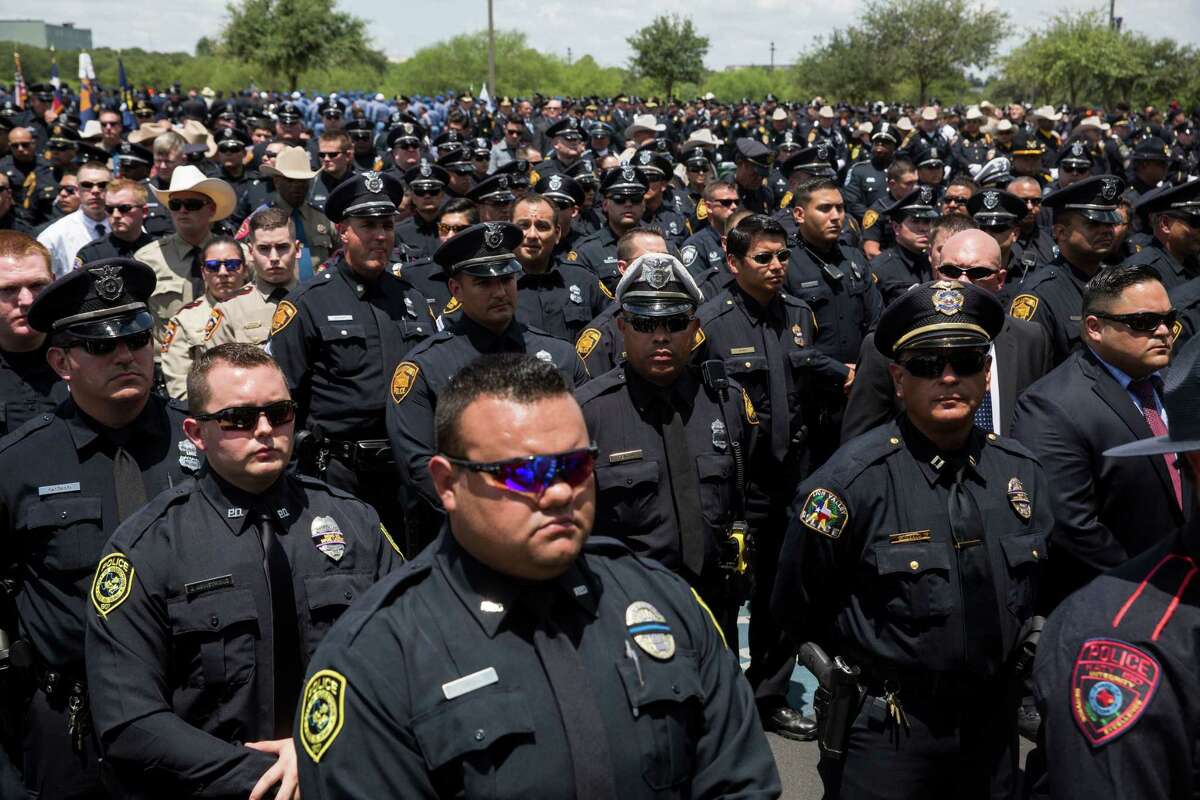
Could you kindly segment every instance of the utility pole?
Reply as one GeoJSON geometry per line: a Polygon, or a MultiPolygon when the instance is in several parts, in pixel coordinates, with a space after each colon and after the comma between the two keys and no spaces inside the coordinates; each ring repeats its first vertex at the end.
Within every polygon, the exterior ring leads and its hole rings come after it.
{"type": "Polygon", "coordinates": [[[567,61],[568,65],[572,65],[572,48],[568,46],[567,51],[567,61]]]}
{"type": "Polygon", "coordinates": [[[488,87],[489,97],[496,98],[495,55],[494,19],[493,18],[493,0],[487,0],[488,16],[488,87]]]}
{"type": "Polygon", "coordinates": [[[773,71],[775,64],[775,42],[771,40],[770,45],[770,70],[773,71]]]}

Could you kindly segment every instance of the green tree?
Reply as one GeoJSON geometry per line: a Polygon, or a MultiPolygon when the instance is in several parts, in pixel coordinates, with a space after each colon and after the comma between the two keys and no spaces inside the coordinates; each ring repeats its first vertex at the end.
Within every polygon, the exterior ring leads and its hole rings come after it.
{"type": "Polygon", "coordinates": [[[818,39],[816,46],[801,54],[794,71],[796,81],[804,90],[804,94],[825,96],[859,103],[893,94],[891,90],[897,77],[890,69],[885,59],[877,57],[864,57],[863,53],[874,53],[876,46],[865,31],[855,26],[842,31],[835,31],[826,39],[818,39]]]}
{"type": "Polygon", "coordinates": [[[364,20],[336,9],[334,0],[240,0],[226,6],[230,19],[222,34],[226,52],[231,56],[259,66],[271,75],[286,82],[290,89],[298,89],[300,77],[311,64],[367,65],[380,76],[388,64],[384,55],[370,47],[364,20]]]}
{"type": "Polygon", "coordinates": [[[632,71],[637,75],[646,77],[662,86],[666,97],[670,99],[677,84],[686,82],[699,83],[704,75],[704,59],[709,47],[709,39],[697,33],[690,18],[683,19],[676,15],[661,15],[626,40],[634,52],[631,62],[632,71]]]}

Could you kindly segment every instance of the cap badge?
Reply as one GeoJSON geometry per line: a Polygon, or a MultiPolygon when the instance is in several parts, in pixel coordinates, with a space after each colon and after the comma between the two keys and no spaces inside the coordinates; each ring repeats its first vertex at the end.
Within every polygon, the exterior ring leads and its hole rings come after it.
{"type": "Polygon", "coordinates": [[[653,289],[662,290],[673,275],[673,270],[669,261],[655,258],[643,262],[642,269],[642,277],[653,289]]]}
{"type": "Polygon", "coordinates": [[[675,653],[676,647],[672,631],[665,618],[653,605],[644,601],[635,601],[627,607],[625,617],[628,632],[641,650],[657,660],[670,660],[675,653]]]}
{"type": "Polygon", "coordinates": [[[124,283],[119,265],[109,265],[92,270],[93,278],[96,291],[101,298],[110,302],[117,300],[124,290],[124,283]]]}
{"type": "Polygon", "coordinates": [[[422,162],[419,169],[419,173],[421,177],[429,178],[432,174],[432,170],[430,166],[427,162],[422,162]]]}
{"type": "Polygon", "coordinates": [[[367,191],[377,194],[383,192],[384,184],[380,173],[373,171],[368,171],[363,173],[364,181],[364,185],[367,191]]]}
{"type": "Polygon", "coordinates": [[[497,184],[499,189],[506,190],[509,188],[509,180],[506,175],[502,175],[498,177],[498,182],[497,184]]]}
{"type": "Polygon", "coordinates": [[[935,291],[932,297],[932,302],[934,309],[946,316],[952,316],[960,312],[964,304],[965,298],[962,292],[957,289],[946,288],[935,291]]]}
{"type": "Polygon", "coordinates": [[[636,182],[636,175],[632,167],[627,166],[622,168],[621,175],[622,179],[627,182],[636,182]]]}
{"type": "Polygon", "coordinates": [[[562,185],[561,175],[554,174],[549,180],[548,186],[550,190],[557,191],[561,189],[562,185]]]}
{"type": "Polygon", "coordinates": [[[932,203],[933,195],[932,187],[926,186],[922,186],[920,189],[920,193],[919,197],[921,202],[926,205],[932,203]]]}
{"type": "Polygon", "coordinates": [[[493,250],[498,250],[503,248],[503,229],[500,223],[489,222],[485,224],[484,243],[487,248],[493,250]]]}
{"type": "Polygon", "coordinates": [[[822,161],[828,161],[828,149],[826,145],[819,145],[816,152],[817,158],[822,161]]]}
{"type": "Polygon", "coordinates": [[[717,419],[711,422],[712,442],[714,448],[722,452],[726,450],[728,446],[728,438],[726,426],[722,420],[717,419]]]}
{"type": "Polygon", "coordinates": [[[1078,157],[1082,157],[1084,154],[1084,147],[1082,142],[1077,141],[1072,144],[1071,151],[1072,155],[1078,157]]]}
{"type": "Polygon", "coordinates": [[[997,191],[985,191],[983,197],[983,204],[986,209],[993,210],[999,205],[999,196],[997,191]]]}
{"type": "Polygon", "coordinates": [[[1102,178],[1101,197],[1105,200],[1112,200],[1116,198],[1118,187],[1118,179],[1111,177],[1102,178]]]}
{"type": "Polygon", "coordinates": [[[639,163],[643,165],[647,165],[651,162],[652,154],[648,151],[642,151],[638,156],[639,163]]]}

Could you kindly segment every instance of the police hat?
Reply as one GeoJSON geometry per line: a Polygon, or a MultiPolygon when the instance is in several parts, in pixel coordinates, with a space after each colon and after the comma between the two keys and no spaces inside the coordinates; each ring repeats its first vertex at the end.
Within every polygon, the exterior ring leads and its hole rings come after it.
{"type": "Polygon", "coordinates": [[[746,161],[753,165],[756,173],[764,177],[768,175],[771,162],[771,152],[766,146],[754,139],[747,137],[739,137],[735,144],[736,152],[735,161],[746,161]]]}
{"type": "Polygon", "coordinates": [[[1149,456],[1200,450],[1200,415],[1195,412],[1200,403],[1200,337],[1194,337],[1183,345],[1172,360],[1171,368],[1166,374],[1163,385],[1162,402],[1166,412],[1168,434],[1159,436],[1154,436],[1114,447],[1103,452],[1103,456],[1120,457],[1149,456]]]}
{"type": "Polygon", "coordinates": [[[1099,223],[1119,224],[1124,219],[1116,211],[1125,182],[1119,177],[1109,175],[1093,176],[1051,192],[1043,198],[1043,206],[1058,210],[1069,210],[1079,212],[1086,218],[1099,223]]]}
{"type": "Polygon", "coordinates": [[[836,173],[834,166],[836,158],[836,154],[833,148],[823,142],[802,148],[782,162],[779,167],[780,171],[785,178],[789,178],[797,171],[805,172],[817,177],[832,178],[836,173]]]}
{"type": "Polygon", "coordinates": [[[608,170],[601,179],[601,189],[605,197],[620,194],[637,194],[644,195],[648,188],[648,182],[643,174],[637,169],[629,165],[624,165],[608,170]]]}
{"type": "Polygon", "coordinates": [[[949,280],[939,280],[914,286],[891,303],[880,316],[875,333],[875,344],[880,353],[888,358],[895,359],[901,350],[922,348],[986,347],[1002,328],[1005,318],[1005,309],[992,293],[968,283],[949,280]]]}
{"type": "Polygon", "coordinates": [[[1014,156],[1024,155],[1031,156],[1041,156],[1044,151],[1044,144],[1037,136],[1023,129],[1017,131],[1014,135],[1011,143],[1010,154],[1014,156]]]}
{"type": "Polygon", "coordinates": [[[149,166],[153,164],[153,155],[151,150],[139,144],[123,141],[118,144],[114,154],[119,161],[128,162],[138,162],[149,166]]]}
{"type": "Polygon", "coordinates": [[[924,184],[920,184],[903,197],[891,204],[884,212],[896,223],[906,217],[933,219],[939,218],[941,214],[937,206],[937,200],[935,188],[924,184]]]}
{"type": "Polygon", "coordinates": [[[981,186],[993,186],[1000,187],[1007,186],[1013,179],[1011,172],[1011,160],[1004,156],[997,156],[984,164],[975,175],[975,181],[981,186]]]}
{"type": "Polygon", "coordinates": [[[658,152],[650,149],[643,149],[636,152],[632,161],[635,166],[646,178],[648,182],[664,180],[672,174],[672,165],[669,159],[658,152]]]}
{"type": "Polygon", "coordinates": [[[572,116],[564,116],[563,118],[546,129],[546,136],[551,138],[565,134],[572,133],[579,135],[582,139],[583,133],[581,130],[579,120],[572,116]]]}
{"type": "Polygon", "coordinates": [[[524,234],[518,226],[508,222],[488,222],[470,226],[442,243],[433,255],[433,261],[441,266],[447,279],[462,272],[477,277],[498,277],[521,272],[522,268],[514,258],[513,251],[521,242],[524,234]]]}
{"type": "Polygon", "coordinates": [[[76,338],[93,339],[117,338],[149,330],[153,327],[153,317],[146,306],[156,284],[155,272],[142,262],[127,258],[110,258],[90,262],[56,280],[38,294],[29,310],[28,319],[31,328],[46,333],[63,333],[76,338]]]}
{"type": "Polygon", "coordinates": [[[870,137],[872,142],[879,140],[887,140],[897,147],[901,144],[902,136],[891,123],[885,122],[881,122],[878,129],[874,130],[870,137]]]}
{"type": "Polygon", "coordinates": [[[436,163],[448,172],[464,175],[474,174],[474,168],[470,151],[461,147],[453,147],[439,156],[436,163]]]}
{"type": "Polygon", "coordinates": [[[51,84],[37,83],[29,85],[28,90],[29,95],[37,98],[45,102],[53,102],[54,88],[51,84]]]}
{"type": "Polygon", "coordinates": [[[68,126],[60,124],[55,124],[50,129],[47,143],[54,143],[65,144],[75,148],[80,141],[80,137],[79,132],[68,126]]]}
{"type": "Polygon", "coordinates": [[[684,151],[681,159],[686,166],[695,169],[705,169],[711,166],[711,162],[708,151],[701,147],[695,147],[684,151]]]}
{"type": "Polygon", "coordinates": [[[411,122],[400,122],[390,129],[386,137],[386,143],[389,148],[395,147],[398,142],[411,142],[419,146],[423,137],[423,132],[419,126],[411,122]]]}
{"type": "Polygon", "coordinates": [[[434,146],[439,148],[438,152],[442,153],[444,149],[450,149],[450,147],[456,147],[461,148],[467,138],[459,131],[454,129],[448,129],[435,138],[433,142],[434,146]]]}
{"type": "Polygon", "coordinates": [[[373,124],[363,118],[356,117],[349,120],[343,125],[343,129],[352,139],[363,140],[369,140],[373,138],[374,130],[373,124]]]}
{"type": "Polygon", "coordinates": [[[470,140],[468,144],[473,156],[490,156],[491,148],[491,143],[486,137],[477,137],[470,140]]]}
{"type": "Polygon", "coordinates": [[[77,152],[75,161],[80,164],[85,164],[89,162],[98,162],[102,164],[107,164],[112,154],[97,146],[87,142],[81,142],[76,145],[77,152]]]}
{"type": "Polygon", "coordinates": [[[577,181],[571,177],[564,174],[554,174],[547,177],[543,177],[536,186],[536,190],[546,198],[558,201],[569,202],[577,206],[582,206],[585,199],[585,194],[583,189],[577,181]]]}
{"type": "Polygon", "coordinates": [[[237,128],[224,128],[219,130],[214,134],[214,139],[217,145],[217,150],[225,152],[234,152],[238,150],[244,150],[253,143],[249,135],[237,128]]]}
{"type": "Polygon", "coordinates": [[[403,198],[404,190],[401,182],[389,174],[373,171],[366,171],[349,177],[335,187],[328,196],[324,214],[334,223],[340,222],[350,217],[376,217],[393,215],[403,198]]]}
{"type": "Polygon", "coordinates": [[[279,105],[276,109],[276,116],[279,121],[286,124],[298,122],[301,120],[302,116],[301,110],[297,104],[287,101],[279,105]]]}
{"type": "Polygon", "coordinates": [[[1168,185],[1154,189],[1140,198],[1135,207],[1138,214],[1168,213],[1174,216],[1189,217],[1193,226],[1200,225],[1200,179],[1193,179],[1178,186],[1168,185]]]}
{"type": "Polygon", "coordinates": [[[1094,162],[1088,141],[1081,139],[1074,139],[1067,143],[1060,152],[1057,164],[1062,165],[1067,165],[1091,168],[1094,162]]]}
{"type": "Polygon", "coordinates": [[[531,185],[531,167],[528,161],[524,159],[514,159],[497,168],[494,175],[505,175],[509,176],[511,187],[515,190],[525,190],[531,185]]]}
{"type": "Polygon", "coordinates": [[[1170,161],[1170,149],[1164,140],[1156,136],[1149,136],[1138,142],[1131,157],[1133,161],[1170,161]]]}
{"type": "Polygon", "coordinates": [[[789,129],[783,133],[778,142],[774,145],[778,161],[778,154],[793,151],[804,146],[804,142],[798,139],[794,130],[789,129]]]}
{"type": "Polygon", "coordinates": [[[564,174],[574,179],[581,187],[595,189],[599,184],[599,180],[595,173],[596,167],[595,161],[585,155],[565,170],[564,174]]]}
{"type": "Polygon", "coordinates": [[[218,100],[209,109],[209,119],[214,122],[218,119],[237,119],[237,110],[225,100],[218,100]]]}
{"type": "Polygon", "coordinates": [[[1020,198],[1002,189],[988,188],[977,192],[966,202],[968,212],[978,225],[1013,225],[1027,214],[1025,202],[1020,198]]]}
{"type": "Polygon", "coordinates": [[[326,116],[341,117],[346,112],[346,105],[339,99],[323,100],[317,103],[319,111],[322,116],[326,116]]]}
{"type": "Polygon", "coordinates": [[[613,138],[615,135],[615,129],[610,125],[604,122],[597,122],[588,128],[588,134],[589,138],[613,138]]]}
{"type": "Polygon", "coordinates": [[[918,167],[939,167],[944,166],[947,153],[945,149],[934,146],[930,146],[923,142],[919,142],[912,148],[910,156],[914,164],[918,167]]]}
{"type": "Polygon", "coordinates": [[[615,290],[615,300],[623,312],[640,316],[661,317],[693,312],[703,302],[704,298],[694,279],[683,264],[673,256],[665,253],[648,253],[631,262],[622,276],[615,290]]]}
{"type": "Polygon", "coordinates": [[[476,184],[465,195],[470,199],[479,203],[504,204],[513,202],[517,197],[514,193],[510,176],[506,174],[494,174],[476,184]]]}

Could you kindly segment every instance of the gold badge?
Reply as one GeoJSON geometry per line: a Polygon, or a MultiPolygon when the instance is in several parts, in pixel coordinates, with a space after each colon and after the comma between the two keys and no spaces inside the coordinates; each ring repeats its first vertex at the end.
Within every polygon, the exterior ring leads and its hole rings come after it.
{"type": "Polygon", "coordinates": [[[314,763],[318,763],[341,731],[344,723],[345,695],[347,681],[344,676],[333,670],[324,669],[317,672],[312,676],[305,687],[300,724],[300,735],[302,746],[314,763]]]}
{"type": "Polygon", "coordinates": [[[871,228],[878,220],[879,216],[878,212],[872,209],[868,209],[864,215],[862,222],[863,230],[871,228]]]}
{"type": "Polygon", "coordinates": [[[1007,493],[1010,504],[1016,512],[1022,519],[1026,520],[1030,519],[1032,512],[1031,503],[1022,483],[1018,478],[1014,477],[1008,482],[1007,489],[1007,493]]]}
{"type": "Polygon", "coordinates": [[[131,591],[135,568],[123,553],[115,552],[101,559],[97,567],[91,591],[91,597],[94,607],[104,619],[122,603],[127,599],[131,591]]]}
{"type": "Polygon", "coordinates": [[[396,368],[392,377],[390,388],[391,395],[395,403],[400,403],[412,388],[419,373],[419,367],[413,362],[404,361],[400,363],[396,368]]]}
{"type": "Polygon", "coordinates": [[[672,658],[676,649],[674,637],[665,617],[650,603],[643,601],[635,601],[627,607],[625,618],[628,632],[641,650],[657,660],[668,660],[672,658]]]}
{"type": "Polygon", "coordinates": [[[1019,319],[1027,321],[1032,320],[1038,306],[1039,300],[1036,296],[1028,294],[1020,294],[1013,299],[1010,308],[1010,316],[1019,319]]]}
{"type": "Polygon", "coordinates": [[[751,399],[744,387],[741,392],[742,396],[744,411],[747,422],[751,425],[757,426],[760,423],[751,399]]]}
{"type": "Polygon", "coordinates": [[[296,307],[289,301],[283,300],[278,304],[272,318],[271,333],[272,337],[281,331],[294,319],[298,312],[296,307]]]}
{"type": "Polygon", "coordinates": [[[709,210],[704,199],[700,199],[696,205],[696,218],[700,220],[706,219],[709,215],[709,210]]]}
{"type": "Polygon", "coordinates": [[[214,308],[210,316],[205,325],[204,332],[204,342],[209,341],[222,322],[224,317],[223,311],[218,308],[214,308]]]}
{"type": "Polygon", "coordinates": [[[580,335],[576,343],[575,348],[578,355],[581,359],[586,359],[594,349],[601,339],[601,332],[594,328],[586,328],[580,335]]]}
{"type": "Polygon", "coordinates": [[[165,327],[160,348],[160,352],[165,354],[168,350],[178,330],[178,323],[173,319],[168,321],[165,327]]]}
{"type": "Polygon", "coordinates": [[[798,324],[794,324],[791,330],[793,335],[793,339],[796,346],[801,347],[805,347],[805,339],[802,327],[798,324]]]}
{"type": "Polygon", "coordinates": [[[962,310],[965,300],[963,293],[958,288],[939,288],[932,294],[932,306],[940,313],[947,316],[953,316],[962,310]]]}

